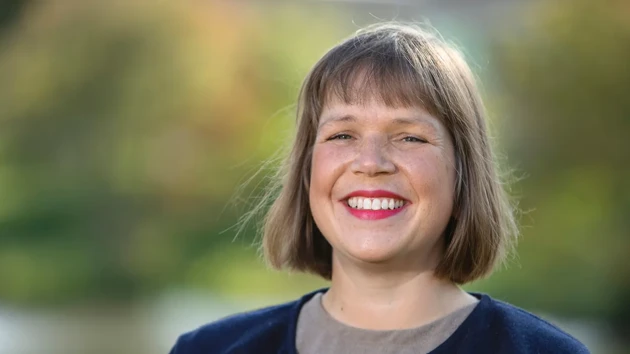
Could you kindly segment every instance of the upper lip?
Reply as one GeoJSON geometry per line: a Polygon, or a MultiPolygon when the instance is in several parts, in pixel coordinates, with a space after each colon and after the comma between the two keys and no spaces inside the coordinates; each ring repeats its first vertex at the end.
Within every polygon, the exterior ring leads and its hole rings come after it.
{"type": "Polygon", "coordinates": [[[407,201],[405,198],[395,193],[385,190],[358,190],[352,192],[345,196],[342,200],[346,200],[352,197],[378,198],[389,198],[407,201]]]}

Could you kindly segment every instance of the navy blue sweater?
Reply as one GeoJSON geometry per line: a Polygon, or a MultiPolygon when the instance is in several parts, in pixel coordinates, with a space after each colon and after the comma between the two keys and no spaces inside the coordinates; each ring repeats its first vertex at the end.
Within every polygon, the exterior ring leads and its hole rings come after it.
{"type": "MultiPolygon", "coordinates": [[[[462,354],[493,353],[518,354],[522,353],[551,354],[578,354],[589,353],[588,349],[577,340],[550,323],[528,312],[482,294],[472,294],[481,300],[470,315],[452,335],[430,354],[458,353],[462,354]]],[[[326,290],[319,290],[304,296],[299,300],[250,312],[234,315],[201,327],[191,332],[181,335],[169,354],[210,354],[219,353],[223,354],[250,353],[265,354],[269,353],[297,354],[295,342],[297,321],[302,305],[316,293],[326,290]]]]}

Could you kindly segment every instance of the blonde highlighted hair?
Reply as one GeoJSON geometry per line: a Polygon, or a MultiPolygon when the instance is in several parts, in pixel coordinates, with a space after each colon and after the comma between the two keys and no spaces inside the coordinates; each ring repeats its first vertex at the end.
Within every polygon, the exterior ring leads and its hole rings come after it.
{"type": "Polygon", "coordinates": [[[314,273],[328,279],[332,276],[332,248],[319,230],[312,217],[309,205],[309,192],[312,151],[323,106],[334,96],[348,103],[360,103],[370,99],[376,99],[391,107],[421,106],[440,119],[451,135],[455,150],[457,176],[453,215],[444,233],[445,249],[443,256],[435,271],[436,276],[461,284],[469,282],[490,274],[497,263],[503,260],[510,246],[518,233],[513,210],[498,174],[487,130],[486,115],[474,77],[460,52],[432,32],[410,25],[388,23],[371,26],[361,30],[326,53],[315,65],[305,79],[299,95],[295,138],[290,152],[279,169],[274,188],[254,211],[265,207],[271,201],[262,230],[262,248],[266,259],[271,266],[278,269],[284,268],[314,273]]]}

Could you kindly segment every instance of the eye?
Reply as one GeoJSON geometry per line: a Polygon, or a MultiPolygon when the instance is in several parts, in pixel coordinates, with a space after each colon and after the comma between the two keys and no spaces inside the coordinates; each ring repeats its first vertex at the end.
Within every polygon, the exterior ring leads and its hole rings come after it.
{"type": "Polygon", "coordinates": [[[342,133],[334,135],[327,139],[328,140],[347,140],[352,139],[352,136],[348,134],[342,133]]]}
{"type": "Polygon", "coordinates": [[[419,137],[411,136],[407,136],[403,138],[402,141],[407,142],[415,142],[426,143],[426,140],[418,138],[419,137]]]}

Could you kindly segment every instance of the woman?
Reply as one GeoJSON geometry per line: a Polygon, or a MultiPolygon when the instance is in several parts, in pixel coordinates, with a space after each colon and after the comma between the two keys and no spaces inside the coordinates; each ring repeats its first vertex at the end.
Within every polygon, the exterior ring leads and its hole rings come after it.
{"type": "Polygon", "coordinates": [[[280,192],[267,214],[263,234],[265,256],[272,266],[314,273],[332,281],[330,287],[306,295],[297,301],[225,318],[181,336],[171,354],[218,353],[589,353],[585,346],[556,327],[527,312],[484,295],[467,293],[458,286],[488,275],[503,258],[517,232],[513,215],[497,174],[488,137],[484,110],[472,75],[461,54],[430,33],[414,27],[382,23],[360,31],[328,52],[308,74],[300,94],[296,138],[280,179],[280,192]]]}

